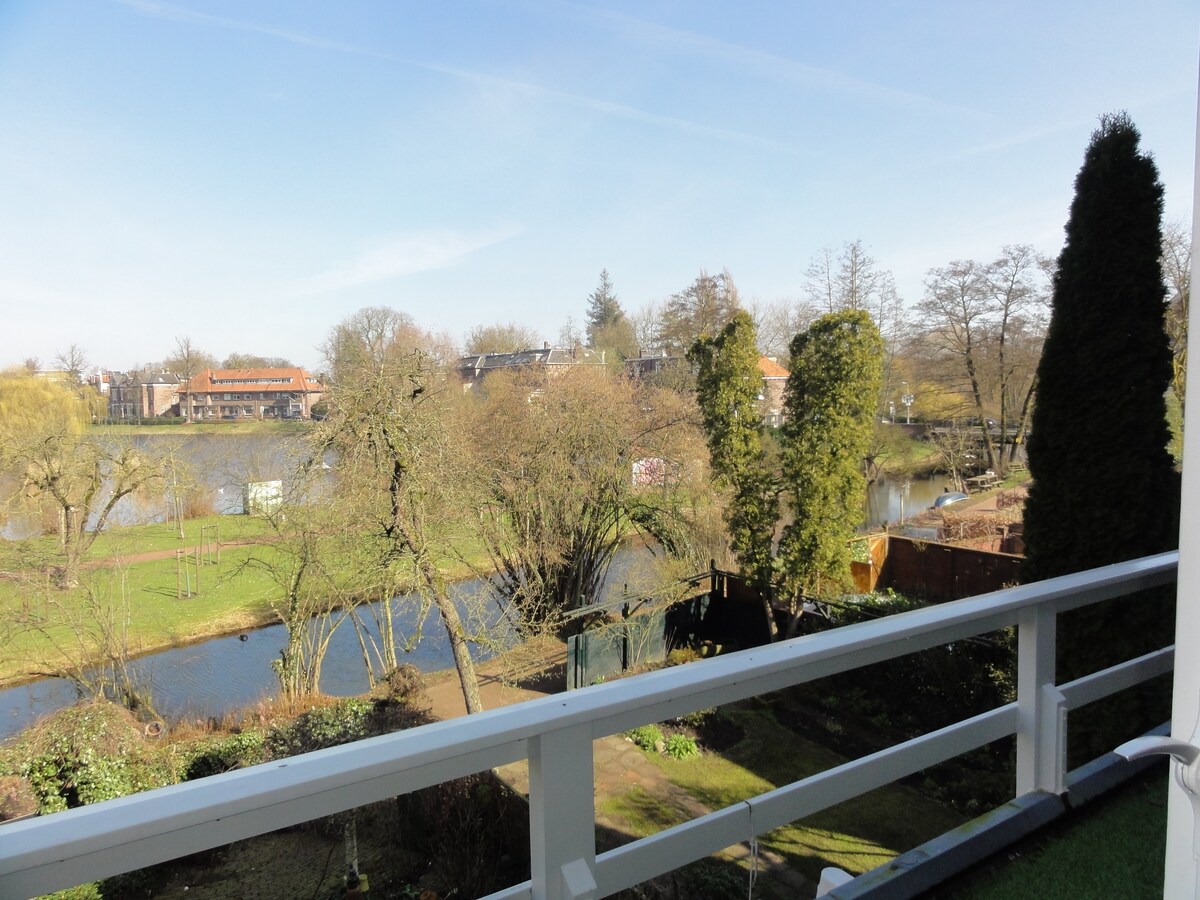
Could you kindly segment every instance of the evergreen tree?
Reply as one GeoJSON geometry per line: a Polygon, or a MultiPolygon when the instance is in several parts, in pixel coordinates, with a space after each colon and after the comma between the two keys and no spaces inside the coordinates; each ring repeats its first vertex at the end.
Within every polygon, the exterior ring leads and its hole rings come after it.
{"type": "Polygon", "coordinates": [[[784,529],[778,552],[780,575],[792,602],[793,623],[803,597],[827,597],[852,589],[849,542],[861,518],[866,489],[862,466],[873,430],[873,419],[882,377],[883,340],[868,311],[848,310],[820,317],[791,343],[791,374],[785,391],[781,459],[784,484],[795,520],[784,529]]]}
{"type": "Polygon", "coordinates": [[[697,366],[696,391],[708,444],[713,472],[732,491],[724,513],[731,546],[744,574],[767,596],[771,586],[773,570],[772,542],[779,509],[776,485],[766,461],[761,412],[757,398],[762,388],[754,323],[748,313],[740,310],[717,336],[699,338],[689,352],[689,360],[697,366]]]}
{"type": "MultiPolygon", "coordinates": [[[[1090,141],[1077,180],[1063,247],[1054,277],[1051,321],[1038,371],[1038,392],[1028,449],[1032,485],[1025,510],[1026,559],[1022,579],[1029,582],[1156,553],[1178,546],[1179,480],[1167,449],[1169,436],[1164,397],[1172,376],[1171,354],[1164,328],[1164,287],[1160,262],[1163,191],[1153,159],[1139,149],[1140,134],[1125,113],[1104,116],[1090,141]]],[[[1137,638],[1161,647],[1172,633],[1169,604],[1138,602],[1093,607],[1064,618],[1059,627],[1059,681],[1098,667],[1118,645],[1127,650],[1137,638]]]]}
{"type": "Polygon", "coordinates": [[[598,286],[588,297],[586,331],[588,346],[596,348],[596,335],[625,318],[613,288],[607,269],[602,269],[598,286]]]}

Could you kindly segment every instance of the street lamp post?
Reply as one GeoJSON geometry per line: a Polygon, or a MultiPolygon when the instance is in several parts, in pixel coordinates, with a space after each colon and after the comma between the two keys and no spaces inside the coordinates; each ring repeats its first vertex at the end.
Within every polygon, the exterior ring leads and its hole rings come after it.
{"type": "Polygon", "coordinates": [[[907,386],[907,382],[902,382],[903,392],[901,400],[906,409],[906,424],[911,424],[911,407],[915,398],[913,394],[908,391],[907,386]]]}

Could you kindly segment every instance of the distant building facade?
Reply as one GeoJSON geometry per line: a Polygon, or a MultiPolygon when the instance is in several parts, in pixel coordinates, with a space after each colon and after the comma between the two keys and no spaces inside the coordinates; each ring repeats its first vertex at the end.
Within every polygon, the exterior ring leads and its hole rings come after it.
{"type": "Polygon", "coordinates": [[[779,364],[774,357],[760,357],[757,364],[763,380],[763,387],[759,397],[760,410],[765,424],[771,427],[778,427],[785,419],[783,402],[784,392],[790,372],[779,364]]]}
{"type": "Polygon", "coordinates": [[[552,348],[547,344],[541,349],[522,350],[510,353],[473,354],[461,357],[457,367],[464,391],[470,390],[483,381],[488,374],[498,371],[536,370],[552,378],[556,373],[577,365],[604,365],[606,353],[578,345],[570,349],[552,348]]]}
{"type": "Polygon", "coordinates": [[[108,417],[115,420],[133,420],[178,414],[179,390],[179,378],[171,373],[161,372],[136,371],[131,373],[112,372],[107,374],[108,400],[108,417]]]}
{"type": "Polygon", "coordinates": [[[282,368],[226,369],[206,369],[179,387],[181,414],[193,420],[216,419],[311,419],[313,405],[322,398],[325,388],[300,367],[282,368]]]}
{"type": "Polygon", "coordinates": [[[650,379],[680,370],[689,371],[691,366],[686,357],[676,354],[670,354],[665,349],[655,353],[645,353],[639,349],[639,356],[627,358],[624,362],[626,373],[632,377],[650,379]]]}

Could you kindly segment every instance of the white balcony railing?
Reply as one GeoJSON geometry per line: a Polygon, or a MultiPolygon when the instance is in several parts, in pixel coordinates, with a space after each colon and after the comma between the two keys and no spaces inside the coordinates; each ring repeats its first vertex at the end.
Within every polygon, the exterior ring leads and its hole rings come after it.
{"type": "Polygon", "coordinates": [[[1066,711],[1171,670],[1174,652],[1170,647],[1065,685],[1054,684],[1055,625],[1057,613],[1174,580],[1179,554],[1168,553],[902,614],[381,737],[0,827],[0,897],[26,897],[141,868],[523,759],[529,762],[531,880],[497,893],[493,897],[574,898],[606,896],[996,740],[1017,735],[1017,794],[1064,791],[1066,711]],[[735,701],[1010,626],[1018,626],[1018,696],[1015,702],[598,855],[594,847],[593,740],[644,724],[735,701]]]}

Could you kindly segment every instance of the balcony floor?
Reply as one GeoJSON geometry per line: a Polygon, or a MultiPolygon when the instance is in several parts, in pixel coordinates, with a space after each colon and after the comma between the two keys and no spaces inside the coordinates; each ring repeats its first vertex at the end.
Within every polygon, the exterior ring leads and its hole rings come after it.
{"type": "Polygon", "coordinates": [[[962,900],[1026,900],[1031,897],[1047,900],[1111,897],[1132,898],[1158,898],[1163,890],[1168,772],[1164,763],[1067,815],[944,886],[929,896],[962,900]]]}

